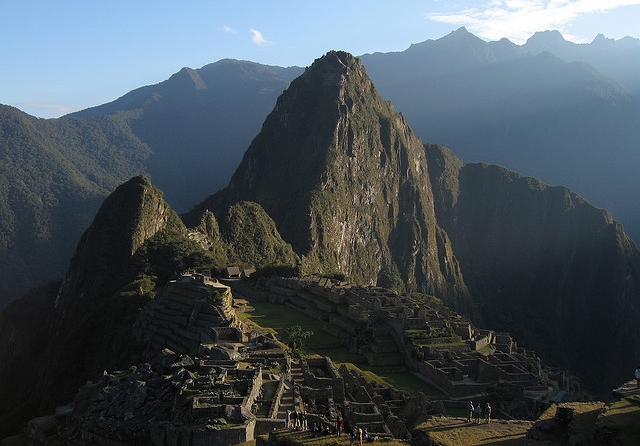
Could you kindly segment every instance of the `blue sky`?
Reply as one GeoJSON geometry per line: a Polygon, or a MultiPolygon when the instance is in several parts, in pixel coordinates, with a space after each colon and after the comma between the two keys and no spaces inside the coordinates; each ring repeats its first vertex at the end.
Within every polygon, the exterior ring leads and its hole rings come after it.
{"type": "Polygon", "coordinates": [[[439,38],[462,26],[488,42],[505,37],[520,45],[536,31],[552,29],[561,31],[566,39],[578,43],[590,42],[598,33],[617,39],[627,36],[640,37],[640,0],[422,0],[380,1],[376,0],[268,1],[185,0],[181,1],[114,0],[110,1],[77,0],[2,0],[0,19],[0,103],[14,106],[37,117],[57,117],[70,112],[111,101],[138,87],[161,82],[185,66],[197,68],[224,58],[233,58],[280,66],[307,66],[329,50],[345,50],[357,55],[374,52],[403,51],[413,43],[439,38]]]}

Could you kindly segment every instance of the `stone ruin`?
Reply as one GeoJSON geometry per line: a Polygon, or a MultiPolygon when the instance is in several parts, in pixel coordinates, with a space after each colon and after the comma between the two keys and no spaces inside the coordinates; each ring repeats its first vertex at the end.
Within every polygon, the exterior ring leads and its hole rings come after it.
{"type": "MultiPolygon", "coordinates": [[[[288,305],[325,323],[325,329],[354,351],[363,354],[371,365],[390,371],[412,371],[442,391],[443,397],[435,399],[368,382],[361,375],[343,366],[338,370],[328,357],[291,359],[275,336],[247,330],[235,315],[231,288],[206,276],[190,273],[167,285],[163,292],[143,308],[134,327],[134,336],[141,346],[144,362],[128,370],[106,373],[79,389],[74,401],[57,409],[56,414],[32,420],[26,432],[33,445],[57,441],[119,445],[193,446],[203,444],[234,445],[284,427],[287,409],[307,413],[309,426],[329,426],[333,432],[338,417],[344,417],[346,430],[365,426],[373,437],[410,439],[412,429],[429,416],[460,404],[470,395],[486,399],[488,390],[499,387],[520,398],[533,400],[549,393],[549,383],[542,378],[553,375],[533,353],[519,349],[507,334],[478,330],[460,316],[425,296],[403,296],[377,287],[347,287],[328,279],[274,279],[251,286],[234,281],[234,293],[247,300],[258,299],[288,305]]],[[[563,384],[574,383],[565,374],[561,375],[563,384]]],[[[517,413],[517,408],[505,408],[505,415],[517,413]]]]}
{"type": "MultiPolygon", "coordinates": [[[[349,286],[327,278],[270,278],[258,281],[250,287],[241,286],[233,292],[251,299],[284,304],[325,323],[324,330],[334,335],[350,350],[365,356],[368,364],[392,372],[407,371],[417,373],[445,396],[454,406],[472,396],[485,395],[490,392],[508,395],[508,399],[523,401],[536,412],[561,392],[567,399],[580,392],[580,381],[565,372],[549,368],[532,352],[519,347],[509,334],[475,328],[469,321],[442,304],[437,299],[421,294],[402,295],[393,291],[377,287],[349,286]]],[[[505,407],[505,416],[530,417],[536,415],[529,410],[505,407]]]]}

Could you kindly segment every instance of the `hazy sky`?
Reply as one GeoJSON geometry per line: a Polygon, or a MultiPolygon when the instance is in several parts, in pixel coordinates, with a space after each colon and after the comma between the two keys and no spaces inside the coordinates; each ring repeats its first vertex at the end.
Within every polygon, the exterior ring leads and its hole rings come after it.
{"type": "Polygon", "coordinates": [[[54,117],[116,99],[134,88],[162,81],[185,66],[197,68],[224,58],[233,58],[280,66],[307,66],[331,49],[345,50],[357,55],[374,52],[403,51],[413,43],[439,38],[462,26],[484,40],[498,40],[505,37],[520,45],[535,32],[552,29],[561,31],[566,39],[579,43],[592,41],[598,33],[617,39],[627,36],[640,37],[640,0],[386,0],[262,1],[224,0],[116,0],[106,1],[84,0],[0,0],[0,103],[15,106],[37,117],[54,117]]]}

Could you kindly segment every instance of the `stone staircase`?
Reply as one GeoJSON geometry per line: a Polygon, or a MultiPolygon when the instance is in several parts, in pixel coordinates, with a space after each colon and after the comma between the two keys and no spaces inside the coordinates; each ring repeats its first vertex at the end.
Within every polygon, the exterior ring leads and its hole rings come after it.
{"type": "Polygon", "coordinates": [[[290,380],[285,382],[285,389],[280,402],[277,418],[282,420],[286,419],[286,411],[289,410],[293,412],[296,408],[300,411],[302,408],[300,405],[299,398],[296,394],[295,385],[303,383],[303,373],[299,361],[293,361],[292,359],[290,372],[291,378],[290,380]],[[295,405],[298,400],[298,406],[295,405]]]}

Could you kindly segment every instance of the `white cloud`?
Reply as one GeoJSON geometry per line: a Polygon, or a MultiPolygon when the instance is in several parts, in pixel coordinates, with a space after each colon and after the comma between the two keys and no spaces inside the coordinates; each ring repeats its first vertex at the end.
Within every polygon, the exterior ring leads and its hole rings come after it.
{"type": "Polygon", "coordinates": [[[572,35],[569,28],[572,21],[584,15],[605,13],[614,9],[625,6],[640,5],[640,0],[492,0],[479,7],[469,8],[450,13],[432,13],[424,15],[430,20],[439,22],[466,26],[469,30],[480,37],[490,40],[498,40],[505,37],[516,43],[523,43],[537,31],[552,30],[560,30],[568,40],[578,41],[582,40],[572,35]]]}
{"type": "Polygon", "coordinates": [[[223,28],[224,32],[232,34],[237,34],[237,33],[232,27],[224,25],[223,28]]]}
{"type": "Polygon", "coordinates": [[[264,38],[261,32],[255,29],[250,29],[250,31],[253,35],[252,39],[255,44],[263,46],[271,45],[273,42],[268,40],[264,38]]]}

